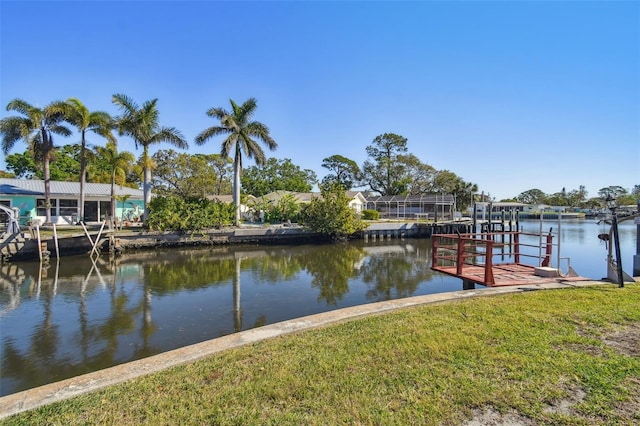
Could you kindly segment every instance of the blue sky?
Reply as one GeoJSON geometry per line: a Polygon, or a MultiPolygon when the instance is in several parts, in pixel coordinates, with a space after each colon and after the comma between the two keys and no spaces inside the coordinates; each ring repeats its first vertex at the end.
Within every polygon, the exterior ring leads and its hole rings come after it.
{"type": "MultiPolygon", "coordinates": [[[[0,101],[2,118],[8,101],[17,97],[40,106],[75,96],[91,109],[117,113],[110,99],[114,93],[125,93],[139,103],[158,97],[161,125],[178,127],[190,143],[189,152],[219,153],[221,138],[199,147],[192,142],[197,133],[216,123],[204,114],[207,109],[256,97],[259,106],[254,118],[266,124],[280,147],[269,156],[291,159],[295,165],[315,171],[321,179],[328,171],[321,167],[322,159],[338,153],[362,164],[366,157],[365,147],[378,135],[388,132],[407,137],[409,152],[437,169],[449,169],[499,200],[536,187],[548,194],[585,186],[592,197],[604,186],[619,185],[629,189],[640,182],[640,1],[494,1],[351,2],[83,1],[0,1],[0,101]]],[[[118,147],[139,154],[131,140],[120,138],[118,147]]],[[[57,138],[56,144],[74,143],[78,138],[57,138]]],[[[23,152],[26,146],[20,143],[12,152],[23,152]]],[[[98,136],[90,142],[103,144],[98,136]]],[[[170,149],[165,143],[155,149],[170,149]]]]}

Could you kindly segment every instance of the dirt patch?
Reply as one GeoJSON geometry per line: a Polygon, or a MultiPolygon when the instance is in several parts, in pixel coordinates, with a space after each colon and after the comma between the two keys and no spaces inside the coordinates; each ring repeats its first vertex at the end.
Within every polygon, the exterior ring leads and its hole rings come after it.
{"type": "Polygon", "coordinates": [[[637,422],[632,424],[640,424],[640,378],[633,378],[626,381],[623,385],[629,390],[629,399],[626,401],[618,403],[615,408],[616,413],[622,417],[631,419],[637,422]]]}
{"type": "MultiPolygon", "coordinates": [[[[602,342],[619,353],[627,356],[640,357],[640,323],[634,323],[606,333],[598,337],[602,342]]],[[[490,406],[483,409],[476,409],[473,413],[473,419],[465,423],[464,426],[532,426],[537,424],[535,421],[516,412],[501,414],[490,406]]],[[[640,378],[631,378],[624,384],[629,392],[629,398],[615,407],[616,414],[625,419],[639,419],[640,407],[640,378]]],[[[569,391],[569,397],[555,402],[544,409],[544,413],[570,416],[579,416],[574,407],[584,401],[587,395],[583,389],[577,388],[569,391]]],[[[585,351],[594,356],[601,356],[605,355],[603,350],[595,346],[587,345],[576,345],[576,350],[585,351]]]]}
{"type": "Polygon", "coordinates": [[[482,410],[475,409],[473,419],[463,424],[465,426],[535,426],[537,423],[530,419],[515,412],[511,412],[502,414],[490,407],[487,407],[482,410]]]}
{"type": "Polygon", "coordinates": [[[619,328],[602,336],[602,341],[609,346],[613,348],[618,352],[627,356],[640,357],[640,323],[632,323],[634,324],[619,328]]]}
{"type": "Polygon", "coordinates": [[[545,413],[549,413],[567,415],[574,415],[576,412],[574,408],[577,404],[581,403],[587,396],[586,392],[582,389],[578,388],[568,390],[569,397],[555,402],[548,406],[543,410],[545,413]]]}
{"type": "MultiPolygon", "coordinates": [[[[640,357],[640,323],[633,323],[633,324],[618,328],[602,336],[602,341],[607,345],[619,353],[627,356],[636,357],[640,357]]],[[[640,378],[630,378],[623,384],[629,393],[629,397],[626,401],[618,403],[615,408],[616,413],[622,417],[640,421],[640,378]]]]}

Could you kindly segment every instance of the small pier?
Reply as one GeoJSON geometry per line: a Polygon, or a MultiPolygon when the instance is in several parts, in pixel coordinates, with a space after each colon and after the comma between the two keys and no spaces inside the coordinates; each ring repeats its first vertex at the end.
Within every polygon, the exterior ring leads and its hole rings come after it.
{"type": "Polygon", "coordinates": [[[553,282],[584,281],[589,279],[580,276],[571,268],[569,259],[560,257],[559,250],[558,235],[549,230],[549,233],[528,233],[516,231],[483,232],[475,233],[433,234],[432,269],[439,272],[462,279],[464,289],[471,289],[477,284],[491,287],[536,284],[553,282]],[[566,269],[564,273],[559,266],[562,261],[566,261],[566,269]],[[554,247],[556,251],[556,265],[552,266],[554,247]]]}
{"type": "Polygon", "coordinates": [[[370,224],[368,228],[360,232],[359,237],[365,241],[369,241],[411,238],[431,238],[433,234],[464,233],[470,232],[473,228],[473,223],[470,221],[453,221],[451,222],[433,222],[429,223],[413,222],[382,222],[370,224]]]}

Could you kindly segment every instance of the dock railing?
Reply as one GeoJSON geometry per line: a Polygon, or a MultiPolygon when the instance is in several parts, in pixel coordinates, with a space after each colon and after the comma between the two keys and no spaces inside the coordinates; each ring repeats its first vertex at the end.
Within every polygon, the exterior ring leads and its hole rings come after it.
{"type": "Polygon", "coordinates": [[[553,243],[553,235],[518,231],[505,231],[503,232],[486,232],[463,234],[434,234],[432,238],[433,243],[432,258],[432,269],[462,278],[476,276],[482,267],[482,279],[472,279],[487,285],[495,285],[494,270],[499,265],[525,265],[533,268],[550,265],[553,243]]]}

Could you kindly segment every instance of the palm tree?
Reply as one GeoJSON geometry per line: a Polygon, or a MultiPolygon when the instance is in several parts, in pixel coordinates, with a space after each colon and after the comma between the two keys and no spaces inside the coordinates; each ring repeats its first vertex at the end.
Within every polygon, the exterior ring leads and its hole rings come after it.
{"type": "Polygon", "coordinates": [[[80,220],[84,221],[84,210],[86,171],[86,134],[89,130],[105,138],[110,142],[115,143],[116,141],[111,131],[113,121],[111,117],[108,113],[100,111],[90,112],[86,106],[81,101],[76,98],[70,98],[66,100],[67,107],[65,121],[75,126],[78,130],[81,136],[80,165],[80,191],[79,214],[80,220]]]}
{"type": "Polygon", "coordinates": [[[65,117],[65,102],[56,101],[42,108],[38,108],[21,99],[16,98],[7,104],[6,111],[16,111],[23,115],[6,117],[0,120],[0,132],[3,136],[2,141],[2,150],[5,155],[12,149],[16,142],[22,139],[28,144],[28,148],[35,158],[42,161],[45,189],[46,222],[51,223],[50,176],[50,162],[54,153],[53,134],[65,136],[71,136],[71,131],[61,124],[65,117]]]}
{"type": "Polygon", "coordinates": [[[97,147],[96,150],[98,154],[105,162],[111,173],[111,177],[110,181],[111,185],[111,210],[110,214],[112,218],[116,218],[116,198],[115,191],[116,177],[119,176],[122,178],[126,177],[126,173],[131,170],[135,157],[131,152],[125,151],[118,153],[117,151],[116,144],[112,142],[108,142],[106,147],[97,147]]]}
{"type": "Polygon", "coordinates": [[[158,122],[159,113],[156,106],[157,99],[146,101],[142,106],[138,106],[130,97],[122,94],[114,94],[112,102],[121,109],[122,115],[116,118],[116,127],[121,135],[127,135],[133,138],[136,146],[141,145],[143,149],[142,160],[144,171],[143,187],[144,193],[144,223],[148,216],[148,207],[151,197],[151,171],[153,164],[149,154],[149,146],[156,143],[167,142],[179,148],[184,149],[188,148],[188,144],[182,135],[175,127],[161,127],[158,122]]]}
{"type": "Polygon", "coordinates": [[[256,121],[251,121],[257,106],[255,98],[251,98],[239,106],[231,99],[232,112],[228,112],[222,108],[212,108],[207,111],[207,115],[220,121],[220,125],[209,127],[196,136],[195,140],[196,144],[201,145],[214,136],[227,135],[226,139],[222,142],[221,153],[222,158],[228,158],[234,148],[234,191],[233,198],[236,209],[235,225],[239,226],[240,216],[240,181],[242,166],[242,151],[250,158],[254,157],[257,165],[263,165],[266,161],[266,156],[258,143],[253,138],[260,140],[265,143],[270,150],[275,150],[278,144],[270,137],[268,126],[256,121]]]}

